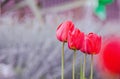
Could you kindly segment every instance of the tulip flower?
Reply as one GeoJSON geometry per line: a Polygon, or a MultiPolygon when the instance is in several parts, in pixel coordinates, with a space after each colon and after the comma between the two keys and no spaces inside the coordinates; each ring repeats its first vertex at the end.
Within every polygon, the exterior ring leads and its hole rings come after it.
{"type": "Polygon", "coordinates": [[[68,36],[68,32],[72,32],[74,28],[74,23],[73,25],[72,21],[66,21],[62,23],[58,26],[56,33],[57,39],[62,42],[67,42],[68,36]]]}
{"type": "Polygon", "coordinates": [[[68,41],[67,39],[68,43],[68,47],[73,50],[74,50],[73,60],[72,65],[72,79],[75,79],[75,64],[76,54],[76,50],[80,50],[80,49],[82,46],[82,44],[84,40],[84,33],[79,30],[80,29],[74,28],[74,30],[73,31],[68,33],[68,41]]]}
{"type": "Polygon", "coordinates": [[[59,41],[63,42],[62,49],[62,51],[61,56],[62,54],[61,59],[61,79],[64,79],[64,46],[66,41],[67,43],[68,36],[68,32],[72,32],[74,28],[74,23],[73,25],[72,21],[66,21],[62,23],[58,26],[56,33],[56,36],[59,41]]]}
{"type": "MultiPolygon", "coordinates": [[[[84,63],[83,66],[84,64],[83,68],[84,66],[83,70],[83,74],[85,74],[85,70],[86,60],[86,54],[91,54],[91,70],[90,79],[93,79],[93,54],[98,54],[100,50],[101,46],[101,37],[96,34],[92,33],[89,33],[89,34],[85,36],[83,45],[81,49],[80,50],[85,53],[84,59],[84,63]]],[[[84,78],[84,75],[83,76],[84,78]]]]}
{"type": "Polygon", "coordinates": [[[80,50],[82,46],[82,44],[84,40],[84,33],[82,32],[80,32],[80,30],[76,28],[71,32],[69,32],[68,37],[68,47],[73,50],[80,50]]]}
{"type": "Polygon", "coordinates": [[[84,42],[82,47],[81,50],[83,52],[89,54],[98,54],[100,50],[101,46],[101,37],[96,34],[92,33],[89,33],[89,34],[85,36],[84,42]]]}
{"type": "Polygon", "coordinates": [[[108,43],[104,46],[103,51],[102,57],[103,63],[106,69],[111,72],[116,74],[120,74],[120,38],[115,38],[113,37],[111,41],[111,38],[110,38],[108,43]]]}

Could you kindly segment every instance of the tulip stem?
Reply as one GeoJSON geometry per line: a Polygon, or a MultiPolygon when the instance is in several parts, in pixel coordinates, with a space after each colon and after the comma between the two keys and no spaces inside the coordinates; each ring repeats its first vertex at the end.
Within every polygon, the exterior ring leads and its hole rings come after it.
{"type": "Polygon", "coordinates": [[[86,58],[87,54],[85,54],[84,57],[83,69],[83,79],[85,79],[85,75],[86,67],[86,58]]]}
{"type": "Polygon", "coordinates": [[[65,42],[63,42],[62,47],[62,52],[61,63],[62,63],[61,66],[61,79],[64,79],[64,48],[65,42]]]}
{"type": "Polygon", "coordinates": [[[83,79],[83,69],[82,58],[80,60],[80,79],[83,79]]]}
{"type": "Polygon", "coordinates": [[[75,79],[75,64],[76,60],[75,62],[76,58],[76,50],[74,50],[74,52],[72,64],[72,79],[75,79]]]}
{"type": "Polygon", "coordinates": [[[93,79],[93,53],[91,56],[91,70],[90,79],[93,79]]]}

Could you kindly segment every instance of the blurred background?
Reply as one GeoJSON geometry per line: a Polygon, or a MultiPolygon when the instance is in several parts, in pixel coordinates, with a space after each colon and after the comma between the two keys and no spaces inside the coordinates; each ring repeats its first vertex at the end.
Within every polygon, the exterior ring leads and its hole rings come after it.
{"type": "MultiPolygon", "coordinates": [[[[94,62],[94,79],[120,79],[120,67],[119,69],[120,61],[119,62],[120,54],[120,42],[119,44],[120,36],[120,0],[116,0],[111,4],[105,6],[106,8],[104,16],[100,15],[100,16],[96,15],[94,11],[98,5],[99,5],[98,0],[0,0],[0,79],[60,79],[61,71],[61,48],[62,44],[56,39],[56,29],[60,23],[66,20],[71,20],[74,22],[75,26],[79,28],[79,29],[87,34],[87,33],[92,32],[96,33],[102,36],[102,42],[103,42],[101,51],[99,55],[95,55],[94,62]],[[105,47],[109,46],[109,43],[114,40],[115,42],[117,38],[118,41],[114,44],[113,42],[112,44],[113,48],[109,48],[108,51],[111,52],[109,49],[117,50],[118,51],[113,51],[111,55],[109,55],[109,53],[104,52],[105,47]],[[105,62],[109,62],[115,64],[115,66],[109,65],[109,63],[105,64],[105,62]],[[112,60],[108,61],[104,58],[107,56],[111,56],[107,58],[109,58],[112,60]],[[114,58],[116,58],[115,52],[117,52],[117,58],[115,61],[114,58]],[[119,71],[113,71],[115,70],[113,69],[117,70],[119,71]],[[117,47],[119,48],[114,48],[117,47]],[[113,68],[112,70],[110,69],[113,68]]],[[[65,79],[72,79],[71,76],[72,61],[73,51],[69,50],[67,44],[65,46],[65,79]]],[[[83,58],[83,54],[79,51],[77,51],[76,68],[76,79],[80,79],[80,64],[82,64],[83,58]]],[[[86,75],[87,79],[89,79],[90,71],[90,58],[91,57],[87,56],[87,62],[86,75]]]]}

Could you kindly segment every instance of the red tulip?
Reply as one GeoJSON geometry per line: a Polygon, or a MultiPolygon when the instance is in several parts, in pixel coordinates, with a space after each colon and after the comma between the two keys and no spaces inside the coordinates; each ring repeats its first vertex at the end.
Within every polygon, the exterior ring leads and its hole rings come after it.
{"type": "Polygon", "coordinates": [[[84,40],[84,33],[82,32],[80,32],[80,30],[76,28],[71,32],[69,32],[68,37],[68,47],[71,49],[76,50],[80,50],[80,49],[82,46],[82,44],[84,40]]]}
{"type": "Polygon", "coordinates": [[[68,33],[69,31],[72,32],[74,28],[74,23],[73,25],[72,21],[66,21],[62,23],[61,23],[57,29],[56,34],[58,40],[62,42],[67,42],[68,37],[68,33]]]}
{"type": "Polygon", "coordinates": [[[111,39],[109,39],[109,42],[104,46],[104,48],[103,48],[103,54],[102,54],[103,63],[106,69],[107,68],[109,71],[111,71],[112,73],[117,73],[120,74],[120,38],[115,38],[113,37],[112,40],[111,39]],[[114,38],[114,39],[113,38],[114,38]]]}
{"type": "Polygon", "coordinates": [[[80,50],[85,53],[90,54],[95,54],[99,53],[101,46],[101,37],[96,34],[92,33],[89,33],[89,34],[85,36],[84,42],[82,48],[80,50]]]}

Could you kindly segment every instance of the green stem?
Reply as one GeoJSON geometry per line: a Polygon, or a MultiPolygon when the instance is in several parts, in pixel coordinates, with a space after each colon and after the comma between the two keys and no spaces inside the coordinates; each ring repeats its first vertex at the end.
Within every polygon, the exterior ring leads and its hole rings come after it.
{"type": "Polygon", "coordinates": [[[75,64],[76,60],[75,62],[76,58],[76,50],[74,50],[74,52],[72,64],[72,79],[75,79],[75,64]]]}
{"type": "Polygon", "coordinates": [[[63,42],[62,47],[62,52],[61,63],[62,63],[61,66],[61,79],[64,79],[64,48],[65,42],[63,42]]]}
{"type": "Polygon", "coordinates": [[[87,54],[85,54],[84,57],[83,69],[83,79],[85,79],[85,75],[86,67],[86,58],[87,54]]]}
{"type": "Polygon", "coordinates": [[[83,79],[83,66],[82,62],[82,58],[81,56],[80,63],[80,79],[83,79]]]}
{"type": "Polygon", "coordinates": [[[91,56],[91,70],[90,79],[93,79],[93,53],[91,56]]]}

